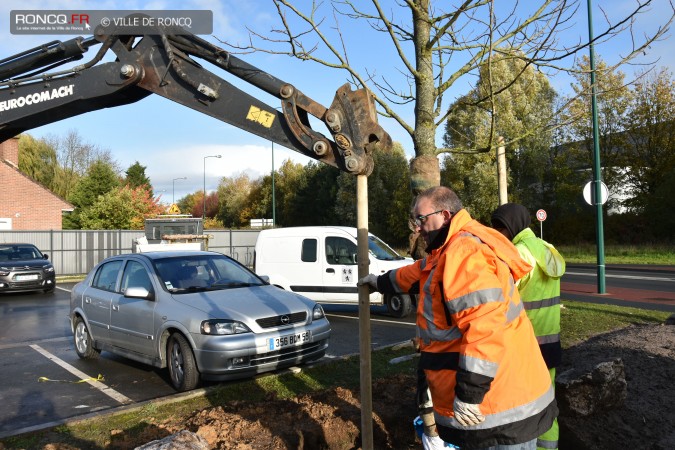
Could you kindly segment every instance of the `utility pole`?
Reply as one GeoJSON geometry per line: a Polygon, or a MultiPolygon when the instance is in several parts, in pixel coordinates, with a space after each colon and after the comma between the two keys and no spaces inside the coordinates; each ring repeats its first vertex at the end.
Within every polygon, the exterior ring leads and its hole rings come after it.
{"type": "Polygon", "coordinates": [[[496,154],[497,158],[498,189],[499,197],[499,205],[502,205],[508,202],[507,187],[507,171],[505,154],[504,137],[499,135],[498,140],[498,145],[496,154]]]}
{"type": "Polygon", "coordinates": [[[272,224],[274,228],[276,225],[276,217],[275,184],[275,178],[274,155],[274,143],[272,140],[272,170],[271,177],[272,199],[272,224]]]}
{"type": "Polygon", "coordinates": [[[594,51],[591,0],[587,0],[589,36],[590,65],[592,110],[593,140],[593,152],[594,198],[596,214],[596,237],[597,259],[597,285],[599,294],[606,294],[605,283],[604,237],[603,224],[602,197],[601,166],[599,144],[599,139],[596,95],[597,93],[594,51]]]}

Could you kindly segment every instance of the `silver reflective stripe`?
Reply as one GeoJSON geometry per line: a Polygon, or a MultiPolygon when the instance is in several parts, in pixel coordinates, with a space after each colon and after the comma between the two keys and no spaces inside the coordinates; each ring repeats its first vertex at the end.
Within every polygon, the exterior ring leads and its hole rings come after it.
{"type": "Polygon", "coordinates": [[[462,232],[458,233],[458,236],[471,238],[475,241],[482,244],[483,242],[480,238],[467,231],[460,231],[462,232]]]}
{"type": "Polygon", "coordinates": [[[545,440],[538,438],[537,441],[537,447],[540,448],[555,450],[558,449],[558,442],[556,439],[555,441],[545,440]]]}
{"type": "Polygon", "coordinates": [[[436,267],[433,267],[428,276],[424,286],[421,287],[424,294],[424,301],[422,311],[423,318],[426,322],[426,330],[420,328],[420,337],[425,344],[429,345],[436,329],[434,322],[433,308],[431,291],[430,290],[431,283],[436,267]]]}
{"type": "Polygon", "coordinates": [[[480,374],[489,377],[494,378],[499,367],[498,363],[493,362],[465,355],[460,355],[459,362],[459,367],[466,370],[470,372],[480,374]]]}
{"type": "Polygon", "coordinates": [[[506,324],[510,323],[519,317],[521,312],[524,308],[523,306],[523,302],[521,302],[517,305],[510,301],[509,306],[506,315],[506,324]]]}
{"type": "Polygon", "coordinates": [[[560,298],[561,297],[557,296],[552,298],[535,301],[529,301],[525,302],[525,310],[534,310],[554,306],[560,304],[560,298]]]}
{"type": "Polygon", "coordinates": [[[553,334],[549,335],[537,336],[537,341],[539,345],[558,342],[560,341],[560,334],[553,334]]]}
{"type": "Polygon", "coordinates": [[[465,430],[480,430],[489,429],[507,424],[513,423],[536,415],[542,412],[554,400],[554,392],[552,384],[545,394],[530,403],[497,413],[485,415],[485,421],[477,425],[465,426],[461,425],[455,418],[441,415],[437,411],[435,414],[436,423],[445,426],[465,430]]]}
{"type": "Polygon", "coordinates": [[[457,326],[453,327],[449,329],[437,329],[433,323],[431,324],[427,323],[428,329],[419,329],[419,337],[424,340],[425,343],[429,342],[430,340],[447,342],[459,339],[463,336],[461,332],[457,326]]]}
{"type": "Polygon", "coordinates": [[[503,292],[501,288],[489,288],[471,292],[465,295],[446,301],[446,303],[448,310],[451,314],[456,314],[467,309],[480,305],[492,302],[504,302],[503,292]]]}

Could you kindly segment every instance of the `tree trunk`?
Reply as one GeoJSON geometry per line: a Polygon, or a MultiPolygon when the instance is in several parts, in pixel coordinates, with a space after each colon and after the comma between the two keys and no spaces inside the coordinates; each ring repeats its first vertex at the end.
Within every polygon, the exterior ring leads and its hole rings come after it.
{"type": "Polygon", "coordinates": [[[415,113],[415,130],[412,137],[416,156],[411,163],[410,169],[411,175],[411,188],[414,196],[427,188],[440,185],[440,167],[436,155],[434,109],[436,98],[436,93],[433,69],[433,55],[429,44],[430,40],[431,22],[429,14],[429,0],[417,0],[412,10],[413,15],[414,41],[416,56],[416,69],[417,73],[415,79],[416,92],[415,113]]]}
{"type": "Polygon", "coordinates": [[[432,155],[422,155],[413,159],[410,164],[411,185],[411,189],[414,196],[429,188],[441,185],[440,184],[440,165],[437,157],[432,155]]]}

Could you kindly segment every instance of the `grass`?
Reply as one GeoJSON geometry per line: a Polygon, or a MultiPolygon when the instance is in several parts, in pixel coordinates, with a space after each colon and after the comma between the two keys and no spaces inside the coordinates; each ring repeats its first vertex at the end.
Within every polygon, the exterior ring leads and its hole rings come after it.
{"type": "MultiPolygon", "coordinates": [[[[638,246],[626,245],[606,245],[604,249],[605,264],[638,264],[661,265],[675,265],[675,245],[642,245],[638,246]]],[[[579,244],[577,245],[566,245],[556,246],[565,259],[569,263],[597,263],[597,250],[595,244],[579,244]]]]}
{"type": "MultiPolygon", "coordinates": [[[[254,401],[263,401],[270,398],[290,398],[339,386],[347,388],[357,387],[360,379],[360,363],[358,355],[304,368],[301,372],[264,376],[239,382],[224,383],[192,393],[185,398],[150,403],[118,413],[102,414],[95,418],[82,421],[74,421],[57,427],[0,440],[0,448],[11,449],[42,448],[46,442],[67,444],[75,448],[104,448],[114,442],[116,434],[137,435],[148,427],[155,427],[167,421],[176,421],[180,423],[195,412],[205,408],[220,405],[239,400],[254,401]]],[[[566,348],[597,334],[621,328],[633,324],[662,323],[671,313],[563,300],[562,319],[562,345],[566,348]]],[[[403,373],[414,376],[416,360],[412,358],[396,364],[389,363],[394,358],[411,355],[413,349],[408,345],[399,345],[372,352],[372,380],[403,373]]]]}

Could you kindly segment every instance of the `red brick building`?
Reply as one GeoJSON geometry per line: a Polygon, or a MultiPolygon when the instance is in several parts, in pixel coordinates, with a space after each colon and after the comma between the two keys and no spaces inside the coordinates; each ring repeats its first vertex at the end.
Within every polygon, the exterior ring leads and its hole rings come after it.
{"type": "Polygon", "coordinates": [[[18,169],[18,136],[0,143],[0,229],[25,230],[62,230],[62,211],[72,211],[74,206],[51,192],[50,190],[21,173],[18,169]]]}

